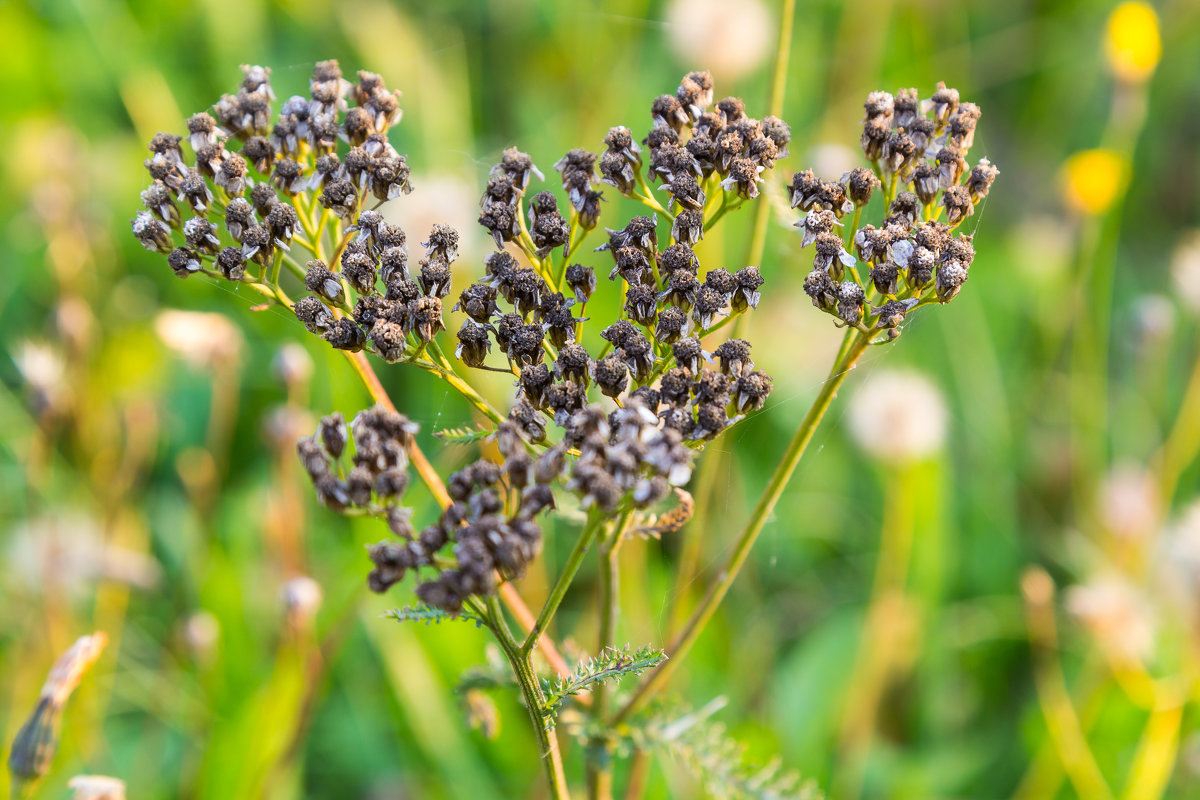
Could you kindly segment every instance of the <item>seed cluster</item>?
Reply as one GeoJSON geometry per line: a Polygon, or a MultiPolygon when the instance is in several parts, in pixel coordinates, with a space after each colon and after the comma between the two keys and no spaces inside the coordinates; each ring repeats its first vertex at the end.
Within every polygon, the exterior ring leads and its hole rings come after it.
{"type": "Polygon", "coordinates": [[[419,584],[415,593],[426,604],[457,615],[467,597],[494,593],[498,580],[511,580],[522,575],[528,563],[542,551],[542,532],[534,517],[555,505],[551,483],[561,476],[565,463],[562,448],[548,450],[535,460],[531,458],[511,423],[496,437],[507,458],[503,464],[481,459],[452,474],[446,486],[452,502],[435,521],[415,536],[407,515],[390,529],[401,541],[382,542],[370,548],[370,557],[375,566],[368,579],[370,589],[381,593],[403,578],[408,570],[433,567],[435,576],[419,584]]]}
{"type": "MultiPolygon", "coordinates": [[[[691,442],[713,437],[747,411],[761,408],[773,385],[769,375],[755,370],[747,342],[735,339],[719,346],[716,363],[699,340],[734,315],[758,306],[763,279],[757,267],[703,269],[692,247],[704,233],[707,198],[704,187],[721,192],[723,201],[755,197],[760,174],[786,153],[791,130],[778,118],[751,119],[739,98],[727,98],[713,107],[712,76],[698,72],[686,75],[675,94],[657,97],[650,110],[654,125],[642,143],[649,148],[648,174],[668,192],[674,217],[669,240],[660,250],[657,215],[633,217],[622,229],[607,228],[608,242],[596,249],[613,257],[609,280],[621,279],[625,297],[620,316],[600,325],[607,347],[594,356],[579,342],[587,303],[597,287],[595,267],[582,263],[565,264],[556,288],[540,273],[502,250],[486,257],[484,278],[462,290],[456,308],[468,316],[458,332],[457,357],[469,367],[492,369],[486,362],[494,343],[518,377],[519,397],[563,427],[587,404],[590,388],[622,404],[636,396],[644,409],[691,442]]],[[[511,148],[493,168],[481,202],[480,224],[492,234],[498,246],[520,238],[519,214],[532,177],[543,177],[528,155],[511,148]]],[[[610,128],[598,163],[601,181],[632,197],[644,187],[642,150],[627,127],[610,128]]],[[[573,219],[594,225],[590,210],[600,196],[592,189],[597,156],[577,148],[557,162],[573,219]]],[[[529,234],[540,257],[559,245],[570,246],[571,234],[551,191],[541,191],[529,197],[529,234]]]]}
{"type": "MultiPolygon", "coordinates": [[[[479,461],[450,478],[451,507],[417,535],[399,501],[407,484],[406,451],[415,427],[378,407],[361,413],[349,428],[335,415],[298,448],[321,501],[333,510],[381,516],[398,538],[371,548],[371,588],[383,591],[414,569],[436,572],[417,589],[424,602],[456,613],[467,597],[492,593],[498,581],[517,577],[542,546],[536,515],[553,506],[555,488],[576,494],[582,507],[607,514],[652,506],[690,478],[693,449],[766,402],[773,380],[754,365],[748,341],[735,337],[707,352],[701,340],[758,304],[763,280],[757,266],[704,268],[693,248],[719,217],[756,197],[765,174],[787,153],[791,130],[779,118],[752,119],[738,97],[714,103],[712,76],[698,71],[684,76],[677,90],[650,103],[651,128],[639,144],[626,126],[610,128],[600,154],[573,148],[555,163],[564,202],[528,155],[510,147],[492,169],[481,199],[479,221],[497,248],[484,258],[484,276],[458,291],[454,309],[465,314],[454,355],[464,367],[512,373],[517,383],[512,408],[494,431],[503,462],[479,461]],[[579,243],[600,224],[604,183],[655,211],[608,229],[596,256],[579,257],[579,243]],[[598,289],[596,258],[612,259],[607,278],[622,289],[620,312],[607,320],[586,317],[588,301],[598,289]],[[582,343],[585,323],[605,342],[591,353],[582,343]],[[351,467],[341,465],[353,433],[351,467]],[[653,184],[666,194],[665,206],[654,197],[653,184]]],[[[359,72],[357,84],[344,79],[336,61],[317,63],[306,95],[288,98],[273,117],[274,93],[266,67],[244,67],[241,88],[187,121],[187,160],[182,136],[158,134],[145,165],[153,178],[132,229],[147,249],[162,252],[181,278],[196,273],[243,283],[290,307],[306,329],[340,350],[372,352],[389,363],[407,361],[451,379],[456,369],[437,344],[459,254],[459,232],[436,224],[422,243],[424,254],[410,269],[407,232],[378,213],[379,204],[412,190],[407,162],[388,142],[387,129],[400,119],[397,97],[375,73],[359,72]],[[304,285],[294,303],[283,293],[280,272],[285,265],[304,285]]]]}
{"type": "Polygon", "coordinates": [[[921,100],[916,89],[902,89],[896,96],[879,90],[867,96],[861,144],[872,169],[856,168],[837,181],[820,180],[811,170],[795,173],[791,185],[791,206],[807,213],[797,225],[802,231],[802,247],[814,246],[814,263],[803,287],[815,306],[837,318],[844,325],[885,332],[888,340],[896,339],[907,314],[920,305],[953,300],[966,280],[975,254],[971,235],[952,233],[987,195],[999,171],[984,157],[970,170],[966,161],[982,111],[973,103],[960,101],[959,92],[940,83],[931,97],[921,100]],[[863,209],[876,191],[883,191],[886,211],[880,227],[859,223],[863,209]],[[844,215],[854,212],[849,234],[842,233],[844,215]]]}
{"type": "MultiPolygon", "coordinates": [[[[191,162],[185,156],[182,137],[159,132],[149,144],[151,156],[145,163],[153,182],[141,195],[144,208],[132,222],[133,233],[148,250],[166,253],[169,267],[181,278],[200,272],[232,281],[267,280],[303,228],[307,245],[320,234],[304,226],[317,226],[316,215],[321,208],[338,222],[358,222],[359,238],[335,253],[332,266],[316,259],[307,262],[304,285],[315,295],[296,302],[296,314],[307,328],[341,349],[360,350],[373,333],[374,324],[334,316],[329,306],[351,309],[351,293],[374,296],[375,275],[381,275],[386,288],[395,276],[408,280],[406,234],[363,206],[373,198],[377,204],[412,191],[408,162],[388,143],[387,129],[399,120],[398,93],[389,91],[380,76],[362,70],[355,85],[344,79],[336,61],[324,61],[314,67],[309,96],[293,96],[284,101],[272,125],[273,92],[267,67],[243,66],[244,78],[237,94],[224,95],[209,112],[196,113],[186,121],[191,162]]],[[[437,291],[411,292],[408,285],[389,301],[404,297],[404,308],[374,315],[417,336],[431,337],[441,324],[437,291]]],[[[380,329],[381,351],[396,355],[396,328],[386,326],[380,329]]],[[[448,249],[438,247],[431,257],[449,262],[448,249]]],[[[362,313],[372,316],[369,302],[362,313]]]]}
{"type": "Polygon", "coordinates": [[[338,511],[354,508],[373,513],[400,512],[399,502],[408,486],[408,452],[418,427],[402,415],[377,406],[361,411],[348,427],[340,412],[322,418],[316,434],[298,441],[297,449],[302,464],[313,483],[318,497],[323,505],[338,511]],[[346,468],[347,459],[352,466],[346,468]]]}
{"type": "MultiPolygon", "coordinates": [[[[720,188],[723,208],[728,198],[723,195],[727,190],[743,201],[757,196],[763,173],[773,169],[776,159],[786,157],[792,132],[787,124],[773,115],[760,120],[747,116],[744,101],[730,96],[713,105],[713,78],[708,72],[692,72],[684,77],[674,95],[661,95],[652,102],[651,110],[654,126],[642,142],[648,148],[650,181],[660,181],[669,198],[673,219],[671,235],[675,241],[695,245],[703,236],[707,224],[711,225],[715,216],[708,207],[709,194],[720,188]]],[[[639,172],[642,165],[641,151],[626,127],[614,127],[605,138],[606,152],[599,158],[601,180],[631,197],[643,185],[639,172]]]]}

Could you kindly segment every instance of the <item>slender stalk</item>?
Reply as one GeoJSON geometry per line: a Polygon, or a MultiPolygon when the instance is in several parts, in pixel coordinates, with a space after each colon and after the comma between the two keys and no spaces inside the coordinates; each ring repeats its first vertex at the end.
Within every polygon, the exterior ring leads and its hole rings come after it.
{"type": "Polygon", "coordinates": [[[640,749],[635,750],[631,759],[629,777],[624,796],[625,800],[640,800],[644,792],[649,770],[650,762],[648,750],[640,749]]]}
{"type": "Polygon", "coordinates": [[[1200,358],[1198,358],[1185,391],[1177,417],[1154,460],[1158,467],[1163,500],[1168,503],[1174,495],[1181,475],[1200,450],[1200,358]]]}
{"type": "Polygon", "coordinates": [[[603,524],[605,518],[600,515],[593,515],[583,529],[535,623],[521,647],[523,653],[529,653],[537,640],[543,634],[562,601],[582,562],[597,532],[603,524]]]}
{"type": "MultiPolygon", "coordinates": [[[[707,232],[728,212],[740,208],[746,201],[740,200],[734,203],[723,202],[721,206],[704,222],[704,231],[707,232]]],[[[765,203],[760,203],[760,206],[765,206],[765,203]]]]}
{"type": "MultiPolygon", "coordinates": [[[[775,116],[781,116],[786,92],[787,77],[794,22],[795,0],[784,0],[779,26],[779,37],[776,58],[772,75],[769,114],[775,116]]],[[[761,262],[765,248],[765,241],[772,205],[764,198],[760,198],[755,210],[753,233],[748,246],[746,264],[757,265],[761,262]]]]}
{"type": "Polygon", "coordinates": [[[614,724],[619,723],[644,706],[651,697],[664,687],[711,619],[744,564],[753,545],[791,478],[818,426],[845,378],[870,342],[870,335],[860,333],[840,360],[836,360],[829,375],[784,453],[740,536],[728,561],[683,630],[669,648],[671,658],[649,673],[632,697],[621,709],[614,719],[614,724]]]}
{"type": "MultiPolygon", "coordinates": [[[[501,599],[525,632],[533,631],[536,622],[534,617],[514,586],[508,582],[504,582],[498,587],[501,599]]],[[[543,656],[559,676],[566,677],[571,674],[571,670],[551,638],[543,633],[537,641],[537,646],[543,656]]],[[[581,702],[586,698],[580,698],[581,702]]]]}
{"type": "MultiPolygon", "coordinates": [[[[616,636],[616,625],[619,612],[619,575],[618,560],[619,550],[632,516],[632,508],[628,508],[620,517],[610,533],[603,538],[600,545],[600,592],[600,621],[597,654],[614,645],[616,636]]],[[[605,712],[608,684],[601,682],[593,692],[595,713],[600,716],[605,712]]]]}
{"type": "Polygon", "coordinates": [[[1175,692],[1164,692],[1159,704],[1151,714],[1147,722],[1132,766],[1129,773],[1123,800],[1159,800],[1167,788],[1178,753],[1180,729],[1184,707],[1183,699],[1175,692]]]}
{"type": "Polygon", "coordinates": [[[414,361],[413,364],[424,369],[436,375],[456,390],[478,410],[495,423],[504,422],[504,416],[490,406],[484,398],[480,395],[458,374],[431,361],[414,361]]]}
{"type": "Polygon", "coordinates": [[[1034,674],[1038,697],[1049,733],[1066,774],[1080,797],[1098,800],[1112,800],[1112,794],[1088,744],[1068,690],[1057,657],[1058,639],[1053,607],[1054,585],[1049,575],[1037,568],[1028,571],[1022,578],[1022,590],[1035,661],[1034,674]]]}
{"type": "MultiPolygon", "coordinates": [[[[617,619],[619,614],[619,591],[620,583],[618,559],[620,546],[632,515],[631,507],[619,519],[610,533],[602,537],[600,545],[600,618],[597,653],[601,653],[615,644],[617,619]]],[[[610,743],[596,736],[590,743],[587,771],[589,796],[593,800],[612,800],[612,748],[610,743]]],[[[609,695],[607,684],[601,682],[593,692],[593,716],[598,720],[602,720],[607,711],[609,695]]]]}
{"type": "MultiPolygon", "coordinates": [[[[779,25],[779,37],[776,57],[772,78],[769,111],[770,115],[778,117],[782,115],[786,89],[794,24],[795,0],[784,0],[779,25]]],[[[759,197],[756,205],[752,234],[747,248],[746,265],[760,266],[765,250],[765,242],[771,211],[771,204],[766,197],[759,197]]],[[[735,338],[744,335],[748,321],[744,315],[735,325],[733,334],[735,338]]],[[[714,217],[714,223],[721,214],[714,217]]]]}
{"type": "Polygon", "coordinates": [[[863,207],[856,205],[851,223],[845,230],[845,236],[844,245],[847,251],[853,251],[854,237],[857,231],[861,218],[863,207]]]}
{"type": "Polygon", "coordinates": [[[640,167],[635,172],[636,184],[639,191],[632,194],[633,198],[638,200],[656,212],[661,213],[669,219],[673,220],[674,216],[653,195],[653,190],[648,184],[644,176],[640,167]]]}
{"type": "MultiPolygon", "coordinates": [[[[1057,796],[1064,776],[1062,765],[1053,741],[1045,738],[1010,800],[1043,800],[1057,796]]],[[[1080,709],[1080,723],[1082,732],[1086,735],[1096,724],[1108,699],[1111,685],[1098,658],[1089,657],[1076,681],[1076,693],[1072,701],[1073,705],[1080,709]]]]}
{"type": "Polygon", "coordinates": [[[557,739],[546,712],[545,698],[539,681],[532,668],[528,653],[523,651],[512,636],[495,597],[488,600],[485,618],[515,673],[538,741],[552,800],[568,800],[570,796],[557,739]]]}
{"type": "Polygon", "coordinates": [[[915,475],[911,464],[888,472],[885,493],[885,510],[873,587],[848,685],[850,689],[839,735],[840,767],[835,770],[837,786],[831,787],[830,795],[847,798],[860,797],[865,776],[866,757],[875,734],[879,710],[887,687],[895,679],[903,663],[902,636],[897,635],[898,624],[908,603],[905,588],[913,543],[915,516],[914,491],[915,475]]]}
{"type": "Polygon", "coordinates": [[[591,752],[597,754],[590,757],[587,766],[588,796],[590,800],[612,800],[613,792],[612,752],[610,747],[603,742],[593,742],[591,752]]]}

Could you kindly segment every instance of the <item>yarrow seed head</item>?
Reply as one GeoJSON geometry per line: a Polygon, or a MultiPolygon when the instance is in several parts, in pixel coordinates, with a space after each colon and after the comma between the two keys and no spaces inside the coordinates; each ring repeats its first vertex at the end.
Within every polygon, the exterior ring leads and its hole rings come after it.
{"type": "MultiPolygon", "coordinates": [[[[725,211],[754,200],[791,143],[791,128],[779,118],[754,119],[738,97],[715,101],[711,74],[688,72],[675,88],[649,103],[649,130],[641,140],[624,125],[609,129],[600,152],[572,148],[553,165],[558,177],[550,187],[531,156],[513,147],[502,151],[480,199],[479,221],[497,248],[483,259],[483,278],[460,282],[456,263],[465,244],[457,229],[434,224],[410,268],[408,238],[379,205],[413,190],[408,162],[389,142],[389,130],[400,120],[399,97],[378,74],[361,70],[352,82],[335,60],[316,63],[306,90],[277,104],[269,68],[245,66],[237,90],[185,122],[186,136],[162,133],[149,143],[148,182],[130,227],[146,249],[163,253],[174,275],[200,274],[245,283],[274,303],[289,304],[300,326],[338,350],[367,352],[389,363],[414,363],[472,392],[458,368],[512,373],[515,391],[509,413],[490,413],[498,459],[470,464],[446,482],[453,503],[420,531],[403,503],[414,425],[389,409],[369,408],[349,423],[334,414],[296,448],[320,502],[332,510],[378,517],[395,537],[369,548],[369,587],[380,592],[420,569],[419,599],[451,613],[520,574],[542,546],[537,514],[556,508],[555,490],[574,492],[585,509],[647,508],[690,478],[692,450],[764,404],[773,382],[752,364],[749,342],[734,338],[707,354],[698,338],[759,304],[764,279],[756,266],[705,267],[692,248],[725,211]],[[578,242],[610,212],[598,182],[654,210],[607,223],[597,257],[578,251],[578,242]],[[453,361],[443,355],[444,303],[454,297],[453,361]],[[619,291],[619,314],[609,315],[607,303],[588,304],[601,291],[619,291]],[[581,339],[585,327],[600,331],[606,347],[590,352],[581,339]],[[597,285],[598,259],[610,260],[611,287],[597,285]],[[674,211],[670,229],[658,229],[664,204],[674,211]],[[303,282],[299,294],[282,282],[289,271],[303,282]],[[659,204],[649,187],[657,181],[667,200],[659,204]],[[314,209],[336,224],[314,222],[314,209]]],[[[813,187],[810,235],[833,234],[849,202],[842,184],[825,181],[813,187]]]]}

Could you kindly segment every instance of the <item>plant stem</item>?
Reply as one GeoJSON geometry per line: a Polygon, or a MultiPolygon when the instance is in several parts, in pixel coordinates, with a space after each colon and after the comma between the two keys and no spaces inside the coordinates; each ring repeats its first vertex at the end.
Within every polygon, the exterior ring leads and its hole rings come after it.
{"type": "MultiPolygon", "coordinates": [[[[524,631],[528,632],[533,630],[536,623],[532,613],[524,602],[517,590],[510,582],[503,582],[499,588],[500,597],[524,631]]],[[[543,633],[537,641],[538,649],[556,673],[562,677],[566,677],[571,674],[571,670],[551,638],[543,633]]]]}
{"type": "MultiPolygon", "coordinates": [[[[784,0],[779,25],[779,37],[776,58],[772,75],[769,114],[777,117],[782,115],[784,101],[786,90],[788,68],[794,23],[795,0],[784,0]]],[[[763,198],[759,198],[755,211],[753,232],[748,246],[746,265],[760,265],[765,249],[765,241],[772,205],[763,198]]]]}
{"type": "MultiPolygon", "coordinates": [[[[779,35],[776,57],[772,77],[769,107],[769,114],[778,117],[782,116],[787,83],[789,61],[794,25],[795,0],[784,0],[779,23],[779,35]]],[[[747,248],[745,265],[760,266],[765,250],[765,241],[771,213],[771,204],[766,197],[759,197],[755,208],[752,235],[747,248]]],[[[744,315],[736,324],[732,335],[736,338],[742,336],[745,332],[748,321],[744,315]]],[[[713,223],[725,212],[723,207],[722,213],[714,217],[713,223]]]]}
{"type": "Polygon", "coordinates": [[[646,180],[640,167],[635,172],[637,187],[639,191],[632,194],[633,198],[638,200],[650,208],[673,220],[674,216],[653,196],[653,191],[646,180]]]}
{"type": "MultiPolygon", "coordinates": [[[[554,643],[534,626],[532,614],[512,584],[504,583],[500,589],[501,597],[521,624],[531,630],[523,650],[531,650],[534,642],[538,643],[543,654],[558,674],[565,677],[570,674],[570,670],[554,643]]],[[[418,445],[414,441],[409,451],[410,459],[419,476],[433,495],[441,508],[449,507],[451,501],[443,481],[418,445]]],[[[352,365],[375,402],[395,413],[396,408],[364,354],[341,351],[352,365]]]]}
{"type": "Polygon", "coordinates": [[[1030,568],[1022,578],[1021,584],[1034,659],[1034,676],[1037,693],[1049,734],[1067,776],[1080,797],[1098,800],[1112,800],[1112,793],[1090,749],[1065,682],[1057,656],[1058,640],[1053,604],[1054,584],[1049,575],[1039,568],[1030,568]]]}
{"type": "MultiPolygon", "coordinates": [[[[632,508],[628,508],[618,520],[611,532],[602,537],[600,544],[600,619],[597,649],[598,654],[613,646],[616,636],[616,624],[619,613],[619,574],[618,559],[619,549],[632,514],[632,508]]],[[[589,755],[587,770],[589,797],[593,800],[611,800],[613,779],[612,772],[613,749],[610,742],[601,737],[594,737],[589,744],[589,755]]],[[[607,710],[609,696],[607,684],[601,682],[593,692],[593,717],[601,722],[607,710]]]]}
{"type": "MultiPolygon", "coordinates": [[[[617,560],[620,546],[632,515],[632,508],[628,508],[619,518],[611,532],[602,538],[600,545],[600,620],[597,653],[602,653],[606,649],[613,646],[616,638],[616,624],[619,613],[619,569],[617,560]]],[[[600,682],[593,693],[594,701],[594,713],[598,716],[605,712],[609,685],[600,682]]]]}
{"type": "Polygon", "coordinates": [[[666,684],[708,623],[744,564],[753,545],[791,478],[818,426],[845,378],[870,342],[870,335],[860,333],[840,359],[836,360],[829,375],[784,453],[740,536],[728,561],[683,630],[669,648],[671,658],[649,673],[630,700],[623,706],[614,719],[614,724],[622,722],[639,709],[666,684]]]}
{"type": "Polygon", "coordinates": [[[551,797],[555,800],[569,800],[569,793],[557,740],[546,712],[545,698],[539,681],[532,668],[528,654],[515,641],[504,619],[496,598],[488,598],[486,618],[489,624],[516,675],[540,747],[542,760],[545,766],[551,797]]]}
{"type": "Polygon", "coordinates": [[[1200,358],[1198,358],[1188,383],[1176,418],[1158,453],[1153,460],[1157,467],[1164,502],[1169,503],[1174,495],[1181,475],[1200,450],[1200,358]]]}
{"type": "Polygon", "coordinates": [[[863,207],[856,205],[852,219],[851,224],[845,228],[845,249],[853,254],[854,238],[858,228],[862,213],[863,207]]]}
{"type": "MultiPolygon", "coordinates": [[[[728,212],[740,208],[746,201],[740,200],[734,203],[723,202],[722,204],[704,224],[704,231],[707,232],[728,212]]],[[[759,205],[766,205],[765,203],[759,205]]]]}
{"type": "Polygon", "coordinates": [[[624,796],[625,800],[640,800],[644,792],[650,764],[648,751],[640,748],[635,750],[631,759],[629,778],[624,796]]]}
{"type": "Polygon", "coordinates": [[[529,654],[538,638],[542,635],[562,601],[581,564],[584,557],[596,533],[606,519],[600,515],[592,515],[581,533],[535,623],[521,647],[521,653],[529,654]]]}
{"type": "Polygon", "coordinates": [[[455,372],[449,370],[431,361],[412,361],[413,364],[438,376],[456,390],[478,410],[495,423],[503,422],[505,418],[497,411],[460,376],[455,372]]]}

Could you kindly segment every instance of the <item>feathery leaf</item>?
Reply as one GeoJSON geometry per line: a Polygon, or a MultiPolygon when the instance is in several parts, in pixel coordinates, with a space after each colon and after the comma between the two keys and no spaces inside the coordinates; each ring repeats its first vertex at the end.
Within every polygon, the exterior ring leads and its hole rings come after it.
{"type": "Polygon", "coordinates": [[[604,650],[597,656],[579,663],[569,676],[558,678],[546,688],[546,714],[554,720],[566,698],[580,693],[601,682],[618,680],[625,675],[639,675],[668,659],[663,650],[647,646],[634,650],[629,646],[622,648],[611,647],[604,650]]]}
{"type": "Polygon", "coordinates": [[[434,433],[435,437],[452,444],[466,444],[481,440],[491,435],[494,431],[491,429],[464,427],[440,430],[434,433]]]}

